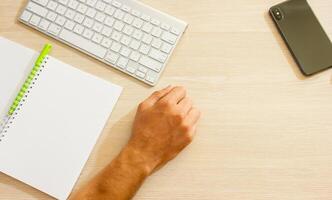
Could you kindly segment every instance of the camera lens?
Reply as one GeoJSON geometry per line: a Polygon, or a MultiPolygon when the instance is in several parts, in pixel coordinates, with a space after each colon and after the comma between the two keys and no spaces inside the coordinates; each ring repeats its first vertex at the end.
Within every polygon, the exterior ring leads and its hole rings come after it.
{"type": "Polygon", "coordinates": [[[275,17],[277,20],[281,20],[283,17],[283,16],[279,8],[274,8],[273,11],[273,13],[275,17]]]}

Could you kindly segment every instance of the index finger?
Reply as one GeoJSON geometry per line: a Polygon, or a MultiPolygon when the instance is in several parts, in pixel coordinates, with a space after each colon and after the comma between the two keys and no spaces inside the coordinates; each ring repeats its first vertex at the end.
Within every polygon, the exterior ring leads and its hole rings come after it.
{"type": "Polygon", "coordinates": [[[184,87],[178,86],[173,88],[172,89],[167,95],[165,95],[162,99],[161,97],[161,101],[170,102],[177,104],[184,98],[185,98],[186,94],[186,89],[184,87]]]}
{"type": "Polygon", "coordinates": [[[144,102],[150,104],[148,105],[152,105],[154,104],[170,92],[173,88],[173,86],[169,85],[169,86],[161,90],[153,92],[144,102]]]}

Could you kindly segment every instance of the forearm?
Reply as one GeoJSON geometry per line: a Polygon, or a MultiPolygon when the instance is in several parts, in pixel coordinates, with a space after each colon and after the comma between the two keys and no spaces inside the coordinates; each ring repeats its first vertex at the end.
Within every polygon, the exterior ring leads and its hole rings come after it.
{"type": "Polygon", "coordinates": [[[107,199],[116,200],[126,200],[132,198],[141,185],[148,176],[172,159],[184,148],[190,143],[196,131],[197,122],[200,116],[200,112],[192,106],[191,98],[187,97],[184,87],[169,87],[154,93],[139,105],[134,122],[132,136],[123,151],[101,172],[75,195],[70,199],[81,200],[107,199]]]}
{"type": "Polygon", "coordinates": [[[72,199],[86,200],[89,199],[111,199],[124,200],[131,199],[144,181],[149,174],[151,170],[147,166],[144,161],[138,153],[133,149],[127,146],[116,158],[87,185],[78,192],[72,199]]]}

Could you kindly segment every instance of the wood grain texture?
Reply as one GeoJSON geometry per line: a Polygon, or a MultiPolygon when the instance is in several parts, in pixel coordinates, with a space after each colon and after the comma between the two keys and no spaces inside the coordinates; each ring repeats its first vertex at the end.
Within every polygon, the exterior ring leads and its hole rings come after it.
{"type": "MultiPolygon", "coordinates": [[[[171,59],[157,87],[151,88],[85,55],[17,22],[17,16],[27,0],[0,0],[0,35],[37,50],[46,42],[54,44],[53,56],[78,68],[124,87],[124,91],[84,170],[75,188],[78,188],[114,158],[129,138],[131,126],[137,104],[151,92],[169,84],[186,86],[203,114],[195,141],[177,158],[148,179],[134,199],[139,200],[186,200],[214,200],[218,199],[237,200],[249,199],[254,200],[311,200],[332,199],[332,92],[331,69],[307,79],[301,75],[275,28],[267,13],[268,8],[281,1],[277,0],[144,0],[147,4],[171,14],[188,22],[190,26],[171,59]]],[[[1,173],[0,176],[0,199],[51,199],[50,197],[1,173]]],[[[332,1],[322,0],[311,0],[320,16],[327,16],[332,8],[332,1]]],[[[323,23],[327,32],[332,33],[332,18],[328,18],[323,23]]]]}

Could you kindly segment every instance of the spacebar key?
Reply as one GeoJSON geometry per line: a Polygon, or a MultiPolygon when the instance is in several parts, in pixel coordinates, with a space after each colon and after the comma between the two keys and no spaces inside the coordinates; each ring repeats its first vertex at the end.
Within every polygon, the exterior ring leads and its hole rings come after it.
{"type": "Polygon", "coordinates": [[[84,50],[102,59],[105,57],[107,51],[108,50],[104,48],[82,37],[65,29],[63,29],[59,36],[59,37],[67,42],[84,50]]]}

